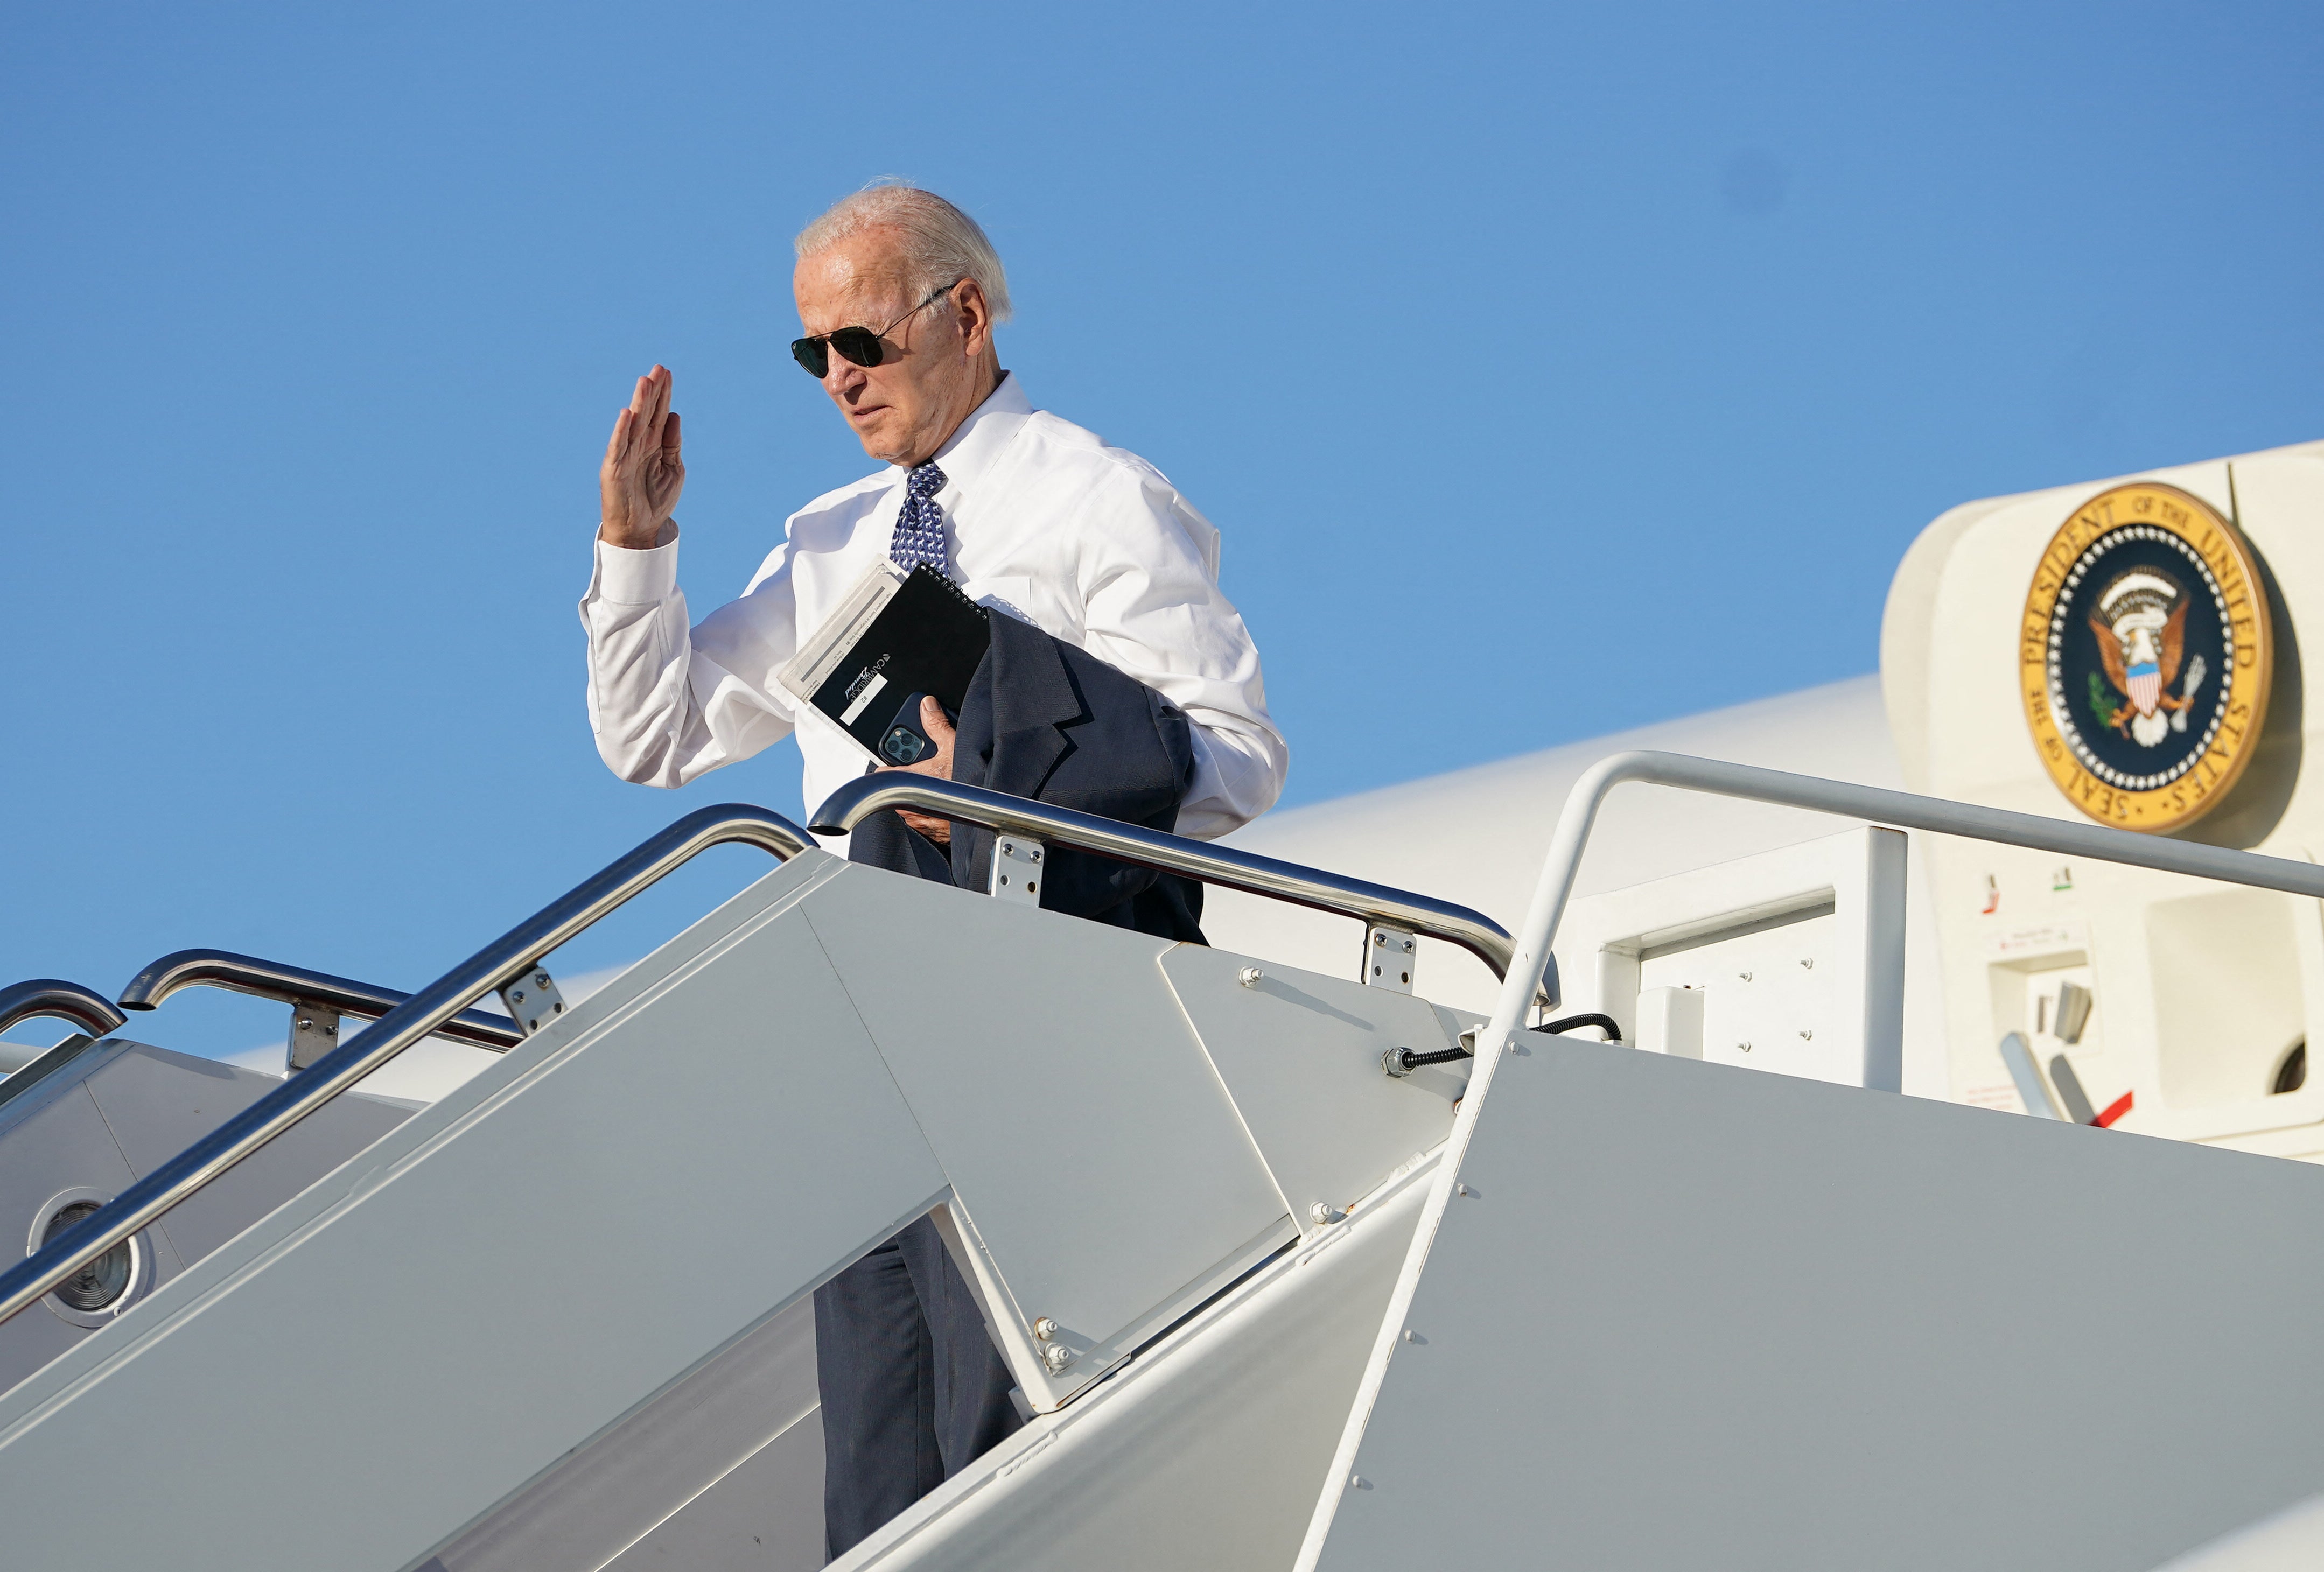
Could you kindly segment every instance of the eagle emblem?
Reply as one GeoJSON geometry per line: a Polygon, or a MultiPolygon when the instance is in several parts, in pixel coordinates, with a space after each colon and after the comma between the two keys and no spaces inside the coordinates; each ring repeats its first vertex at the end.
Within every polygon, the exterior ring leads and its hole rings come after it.
{"type": "Polygon", "coordinates": [[[2233,522],[2204,499],[2160,481],[2133,481],[2100,490],[2058,526],[2036,564],[2018,629],[2019,689],[2034,747],[2043,770],[2077,809],[2100,822],[2146,832],[2170,831],[2200,817],[2230,794],[2255,750],[2271,693],[2272,639],[2262,566],[2233,522]]]}
{"type": "Polygon", "coordinates": [[[2089,705],[2098,722],[2149,749],[2160,744],[2172,731],[2185,731],[2188,712],[2209,673],[2202,655],[2184,662],[2188,603],[2183,589],[2169,575],[2144,566],[2117,575],[2103,590],[2089,620],[2110,691],[2093,672],[2089,680],[2089,705]],[[2184,688],[2175,695],[2170,691],[2179,680],[2183,662],[2187,669],[2184,688]]]}

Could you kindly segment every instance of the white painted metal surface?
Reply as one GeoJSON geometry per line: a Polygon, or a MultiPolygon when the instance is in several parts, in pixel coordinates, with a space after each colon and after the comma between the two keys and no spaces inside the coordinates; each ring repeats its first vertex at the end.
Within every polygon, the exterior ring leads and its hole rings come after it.
{"type": "Polygon", "coordinates": [[[567,1451],[613,1423],[928,1203],[945,1179],[793,902],[843,865],[815,853],[787,865],[480,1076],[166,1287],[130,1316],[0,1400],[0,1513],[25,1565],[395,1568],[414,1565],[567,1451]],[[106,1513],[85,1510],[88,1480],[134,1481],[106,1513]]]}
{"type": "Polygon", "coordinates": [[[1277,1260],[1079,1401],[1021,1431],[835,1564],[839,1572],[1280,1572],[1294,1558],[1413,1229],[1434,1158],[1414,1164],[1360,1202],[1351,1217],[1277,1260]]]}
{"type": "Polygon", "coordinates": [[[1453,1105],[1468,1079],[1466,1062],[1424,1069],[1405,1079],[1391,1079],[1382,1071],[1382,1053],[1398,1046],[1424,1053],[1447,1050],[1475,1017],[1457,1015],[1408,995],[1279,968],[1248,987],[1239,981],[1244,958],[1213,950],[1181,945],[1164,957],[1163,970],[1279,1189],[1285,1206],[1310,1238],[1385,1179],[1390,1166],[1439,1146],[1450,1128],[1453,1105]]]}
{"type": "MultiPolygon", "coordinates": [[[[94,1045],[0,1108],[0,1235],[27,1250],[44,1236],[44,1225],[65,1200],[106,1202],[190,1142],[277,1085],[280,1078],[114,1037],[94,1045]]],[[[339,1100],[137,1237],[135,1269],[121,1300],[97,1313],[70,1313],[55,1294],[0,1325],[0,1391],[14,1385],[46,1362],[104,1328],[168,1280],[407,1117],[415,1106],[355,1093],[339,1100]]]]}
{"type": "Polygon", "coordinates": [[[2324,1564],[2324,1495],[2314,1496],[2170,1562],[2157,1572],[2309,1572],[2324,1564]]]}
{"type": "MultiPolygon", "coordinates": [[[[1227,839],[1231,845],[1464,903],[1507,924],[1523,914],[1554,825],[1544,804],[1560,803],[1583,772],[1609,753],[1636,749],[1665,749],[1899,789],[1905,784],[1890,745],[1878,677],[1869,676],[1667,722],[1267,815],[1227,839]]],[[[1619,888],[1831,833],[1832,823],[1817,815],[1753,803],[1671,799],[1643,792],[1609,802],[1576,887],[1580,896],[1619,888]]],[[[1361,930],[1351,922],[1229,892],[1206,895],[1204,929],[1214,945],[1331,976],[1347,976],[1361,930]]],[[[1497,988],[1487,969],[1449,946],[1423,941],[1416,987],[1440,1003],[1480,1012],[1489,1010],[1497,988]]]]}
{"type": "Polygon", "coordinates": [[[1933,833],[1977,837],[2045,853],[2242,882],[2251,887],[2324,897],[2324,875],[2300,862],[2127,832],[1713,761],[1637,752],[1603,759],[1577,783],[1563,809],[1525,921],[1516,935],[1515,955],[1489,1024],[1477,1034],[1481,1052],[1301,1554],[1300,1572],[1317,1564],[1342,1499],[1340,1482],[1351,1469],[1397,1340],[1399,1324],[1412,1301],[1499,1066],[1521,1047],[1518,1037],[1601,804],[1615,785],[1637,781],[1780,803],[1848,817],[1875,819],[1933,833]]]}
{"type": "Polygon", "coordinates": [[[1257,1260],[1296,1236],[1296,1227],[1159,968],[1169,942],[872,869],[854,869],[820,893],[807,917],[959,1199],[954,1217],[982,1248],[986,1288],[1003,1354],[1036,1409],[1052,1408],[1257,1260]],[[1074,1363],[1054,1374],[1042,1365],[1029,1329],[1042,1317],[1057,1320],[1074,1363]]]}
{"type": "Polygon", "coordinates": [[[1903,832],[1865,827],[1575,901],[1562,920],[1555,949],[1567,990],[1566,1010],[1601,1010],[1623,1023],[1625,1039],[1682,1056],[1890,1090],[1902,1087],[1906,939],[1906,846],[1903,832]]]}
{"type": "Polygon", "coordinates": [[[823,1461],[811,1303],[802,1301],[775,1315],[554,1466],[431,1558],[422,1572],[626,1571],[641,1566],[682,1566],[689,1572],[808,1572],[825,1564],[822,1509],[823,1461]]]}
{"type": "MultiPolygon", "coordinates": [[[[1248,1422],[1211,1376],[1147,1411],[1200,1411],[1226,1430],[1245,1424],[1282,1455],[1236,1465],[1277,1539],[1295,1542],[1410,1225],[1379,1221],[1450,1125],[1457,1073],[1391,1080],[1379,1067],[1384,1045],[1443,1048],[1461,1023],[1417,998],[1286,969],[1247,988],[1246,961],[805,853],[179,1278],[107,1333],[0,1400],[0,1511],[13,1551],[89,1565],[271,1567],[641,1564],[679,1550],[709,1567],[767,1526],[769,1497],[794,1502],[782,1537],[803,1543],[810,1487],[798,1342],[776,1349],[816,1283],[939,1200],[1008,1351],[1037,1314],[1101,1331],[1054,1382],[1025,1385],[1034,1408],[1052,1410],[1158,1337],[1185,1344],[1255,1292],[1251,1269],[1298,1308],[1249,1338],[1275,1349],[1280,1411],[1248,1422]],[[1265,1148],[1301,1192],[1321,1187],[1351,1221],[1295,1225],[1265,1148]],[[77,1503],[90,1471],[137,1482],[125,1504],[92,1525],[77,1503]],[[1319,1301],[1323,1260],[1371,1264],[1319,1301]],[[736,1409],[737,1388],[754,1384],[774,1396],[736,1409]],[[232,1525],[263,1521],[269,1534],[254,1546],[232,1525]]],[[[1086,1392],[1087,1413],[1111,1405],[1148,1360],[1086,1392]]]]}
{"type": "Polygon", "coordinates": [[[1416,1294],[1399,1339],[1319,1564],[1325,1571],[1526,1566],[2130,1572],[2308,1494],[2324,1471],[2324,1434],[2312,1423],[2324,1351],[2305,1331],[2324,1295],[2324,1255],[2282,1245],[2324,1233],[2324,1171],[2268,1159],[1537,1036],[1498,1069],[1416,1294]]]}

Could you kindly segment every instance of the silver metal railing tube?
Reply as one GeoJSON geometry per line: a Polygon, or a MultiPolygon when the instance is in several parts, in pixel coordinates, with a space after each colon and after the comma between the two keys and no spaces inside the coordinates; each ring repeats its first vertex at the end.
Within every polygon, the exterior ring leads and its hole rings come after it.
{"type": "Polygon", "coordinates": [[[121,1192],[115,1200],[36,1254],[0,1273],[0,1322],[22,1311],[87,1265],[418,1042],[438,1032],[470,1001],[522,975],[547,954],[706,850],[725,843],[752,843],[785,860],[813,844],[803,831],[773,812],[746,804],[724,804],[689,814],[509,931],[395,1007],[356,1039],[335,1049],[121,1192]]]}
{"type": "Polygon", "coordinates": [[[45,1051],[35,1051],[18,1062],[14,1044],[0,1065],[8,1071],[0,1083],[0,1105],[20,1097],[95,1044],[95,1041],[124,1025],[124,1017],[107,1001],[93,991],[62,979],[36,979],[0,989],[0,1033],[30,1017],[49,1017],[67,1021],[78,1029],[45,1051]]]}
{"type": "MultiPolygon", "coordinates": [[[[292,1004],[316,1004],[364,1018],[381,1018],[411,997],[408,993],[224,951],[190,949],[167,954],[146,965],[122,991],[117,1002],[124,1010],[151,1011],[179,990],[195,987],[211,987],[292,1004]]],[[[435,1034],[499,1052],[521,1043],[524,1034],[512,1021],[480,1011],[464,1011],[446,1022],[435,1034]]]]}
{"type": "Polygon", "coordinates": [[[1514,943],[1507,931],[1481,914],[1465,906],[1225,847],[1216,846],[968,785],[904,773],[882,773],[858,777],[835,790],[811,817],[816,833],[843,834],[882,809],[905,808],[1109,858],[1334,914],[1387,924],[1456,943],[1481,959],[1499,978],[1508,975],[1514,943]]]}
{"type": "MultiPolygon", "coordinates": [[[[1609,756],[1585,772],[1568,794],[1489,1025],[1477,1034],[1475,1066],[1455,1118],[1351,1412],[1370,1413],[1381,1387],[1396,1328],[1405,1326],[1433,1242],[1505,1051],[1517,1038],[1544,970],[1599,809],[1615,785],[1637,782],[1799,808],[1849,818],[2324,898],[2324,867],[2062,820],[1683,755],[1641,749],[1609,756]]],[[[1343,1430],[1328,1477],[1345,1477],[1352,1467],[1365,1426],[1352,1422],[1343,1430]]],[[[1308,1566],[1335,1499],[1329,1495],[1316,1510],[1300,1565],[1308,1566]]]]}
{"type": "MultiPolygon", "coordinates": [[[[1519,1026],[1528,1000],[1518,985],[1549,965],[1550,951],[1600,804],[1617,784],[1637,782],[1799,808],[1849,818],[2324,898],[2324,866],[2058,819],[1684,755],[1641,750],[1611,755],[1587,770],[1569,793],[1516,946],[1515,962],[1480,1043],[1505,1042],[1519,1026]]],[[[1471,1102],[1489,1085],[1490,1071],[1471,1083],[1471,1102]]]]}
{"type": "Polygon", "coordinates": [[[101,1037],[125,1024],[126,1016],[102,995],[67,980],[36,978],[0,989],[0,1033],[28,1018],[47,1017],[65,1020],[94,1037],[101,1037]]]}

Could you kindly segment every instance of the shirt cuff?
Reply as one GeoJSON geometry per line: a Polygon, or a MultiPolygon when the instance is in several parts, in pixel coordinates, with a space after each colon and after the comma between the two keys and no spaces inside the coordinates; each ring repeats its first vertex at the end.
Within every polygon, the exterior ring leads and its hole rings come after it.
{"type": "Polygon", "coordinates": [[[674,520],[664,526],[659,544],[649,549],[628,549],[600,539],[595,542],[595,597],[605,602],[655,605],[675,592],[677,584],[678,529],[674,520]]]}

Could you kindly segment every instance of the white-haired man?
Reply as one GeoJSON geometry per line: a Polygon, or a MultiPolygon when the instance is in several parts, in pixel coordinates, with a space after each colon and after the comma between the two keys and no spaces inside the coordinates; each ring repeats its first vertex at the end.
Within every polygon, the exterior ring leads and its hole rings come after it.
{"type": "MultiPolygon", "coordinates": [[[[1174,724],[1183,713],[1184,781],[1174,828],[1204,839],[1226,833],[1269,807],[1282,788],[1288,752],[1267,710],[1258,654],[1238,613],[1218,589],[1218,532],[1148,463],[1033,405],[999,360],[992,330],[1010,312],[1001,261],[977,224],[940,197],[886,183],[844,199],[798,235],[793,288],[805,335],[791,346],[882,470],[807,504],[741,597],[692,626],[677,584],[675,511],[685,475],[669,372],[653,367],[617,419],[601,471],[602,511],[593,581],[581,606],[590,652],[589,712],[603,758],[623,779],[672,787],[798,732],[809,808],[865,768],[862,750],[817,711],[795,703],[775,676],[872,563],[934,565],[979,599],[1154,693],[1174,724]]],[[[1007,1374],[934,1227],[924,1218],[819,1291],[816,1309],[826,1438],[826,1534],[835,1557],[1018,1426],[1007,1374]]],[[[931,699],[921,715],[936,752],[909,768],[954,777],[952,720],[931,699]]],[[[933,852],[950,837],[945,821],[905,815],[933,852]]]]}

